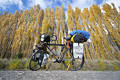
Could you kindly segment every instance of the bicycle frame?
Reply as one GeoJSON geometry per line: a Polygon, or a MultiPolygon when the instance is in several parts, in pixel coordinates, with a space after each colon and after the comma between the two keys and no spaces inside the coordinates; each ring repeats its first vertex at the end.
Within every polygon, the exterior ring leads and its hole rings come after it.
{"type": "MultiPolygon", "coordinates": [[[[52,44],[48,43],[47,45],[48,45],[47,47],[50,53],[51,52],[55,57],[55,58],[57,61],[57,62],[61,63],[59,62],[64,61],[63,59],[65,55],[67,52],[68,51],[69,51],[73,48],[69,45],[70,43],[70,41],[67,41],[66,44],[52,44]],[[58,58],[56,58],[57,55],[52,51],[54,48],[50,49],[50,47],[48,46],[62,46],[63,50],[65,47],[66,49],[62,54],[60,57],[59,61],[58,58]]],[[[74,59],[73,54],[70,52],[69,52],[72,57],[72,59],[74,59]]],[[[60,54],[62,51],[61,49],[61,51],[60,54]]]]}

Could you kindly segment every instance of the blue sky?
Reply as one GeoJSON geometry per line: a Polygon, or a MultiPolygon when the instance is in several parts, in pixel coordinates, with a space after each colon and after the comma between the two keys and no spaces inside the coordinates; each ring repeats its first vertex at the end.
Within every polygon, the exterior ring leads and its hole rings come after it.
{"type": "Polygon", "coordinates": [[[118,6],[120,6],[120,0],[0,0],[0,13],[3,13],[5,11],[12,13],[14,13],[17,9],[18,11],[22,10],[29,9],[35,5],[40,4],[40,7],[44,9],[48,7],[55,8],[57,6],[65,5],[64,6],[65,10],[67,10],[67,7],[69,4],[73,7],[71,8],[79,7],[81,9],[90,7],[92,4],[96,4],[100,6],[105,3],[109,3],[109,4],[113,2],[119,11],[118,6]]]}

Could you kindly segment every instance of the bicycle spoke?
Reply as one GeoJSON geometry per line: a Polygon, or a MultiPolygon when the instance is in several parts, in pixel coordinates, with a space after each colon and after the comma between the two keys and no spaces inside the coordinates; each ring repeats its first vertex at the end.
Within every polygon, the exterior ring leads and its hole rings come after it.
{"type": "Polygon", "coordinates": [[[40,64],[38,64],[38,63],[33,66],[35,67],[40,64]]]}

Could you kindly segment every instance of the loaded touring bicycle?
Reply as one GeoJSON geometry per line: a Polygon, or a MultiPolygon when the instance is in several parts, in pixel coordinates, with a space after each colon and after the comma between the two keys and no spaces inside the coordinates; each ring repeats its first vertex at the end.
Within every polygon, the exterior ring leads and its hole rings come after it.
{"type": "Polygon", "coordinates": [[[65,43],[63,44],[56,44],[57,36],[55,35],[41,34],[40,38],[40,42],[38,46],[37,44],[36,47],[33,51],[33,53],[30,60],[29,65],[29,69],[35,71],[36,71],[44,67],[45,68],[47,67],[48,69],[49,62],[52,61],[54,63],[60,63],[64,65],[64,69],[74,71],[80,70],[83,66],[84,62],[83,47],[83,43],[86,42],[86,39],[83,39],[83,35],[82,37],[80,33],[80,36],[78,33],[76,37],[79,38],[75,40],[74,38],[75,38],[75,36],[73,37],[64,37],[65,41],[65,43]],[[60,53],[58,54],[56,46],[61,47],[60,53]],[[76,43],[75,41],[78,41],[76,40],[82,40],[80,41],[78,42],[80,43],[76,43]],[[74,42],[73,41],[74,39],[74,42]]]}

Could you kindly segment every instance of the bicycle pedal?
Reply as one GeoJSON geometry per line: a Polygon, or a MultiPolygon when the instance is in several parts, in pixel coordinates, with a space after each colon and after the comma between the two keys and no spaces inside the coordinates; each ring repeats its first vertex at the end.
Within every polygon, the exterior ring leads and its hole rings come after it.
{"type": "Polygon", "coordinates": [[[52,63],[57,63],[55,62],[59,63],[62,61],[57,59],[52,63]]]}

